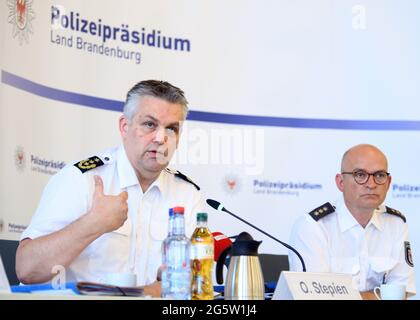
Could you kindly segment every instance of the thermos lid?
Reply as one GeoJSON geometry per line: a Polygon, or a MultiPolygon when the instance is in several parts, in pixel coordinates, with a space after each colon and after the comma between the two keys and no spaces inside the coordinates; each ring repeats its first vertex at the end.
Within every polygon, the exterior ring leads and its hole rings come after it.
{"type": "Polygon", "coordinates": [[[258,256],[258,248],[262,241],[249,240],[246,240],[242,241],[235,241],[232,246],[231,256],[258,256]]]}
{"type": "Polygon", "coordinates": [[[232,256],[258,256],[258,248],[262,241],[258,241],[254,240],[250,234],[246,232],[242,232],[237,236],[235,241],[232,245],[231,257],[232,256]]]}

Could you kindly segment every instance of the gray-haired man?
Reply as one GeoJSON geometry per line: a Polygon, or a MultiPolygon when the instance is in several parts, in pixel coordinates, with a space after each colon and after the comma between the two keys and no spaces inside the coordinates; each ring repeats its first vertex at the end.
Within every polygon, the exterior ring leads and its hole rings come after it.
{"type": "Polygon", "coordinates": [[[27,230],[23,233],[17,253],[17,274],[22,283],[37,283],[49,281],[54,276],[51,272],[54,266],[65,266],[67,281],[83,281],[104,282],[108,273],[133,273],[137,275],[137,285],[150,285],[150,294],[160,296],[159,284],[155,284],[157,272],[161,262],[161,244],[167,233],[168,209],[175,206],[185,206],[186,234],[191,234],[195,223],[193,214],[201,210],[203,203],[198,187],[182,174],[166,168],[178,144],[182,123],[186,118],[188,110],[183,91],[167,82],[149,80],[140,82],[128,92],[123,114],[119,119],[119,128],[123,142],[121,146],[106,150],[89,158],[67,166],[51,179],[45,189],[38,207],[27,230]]]}

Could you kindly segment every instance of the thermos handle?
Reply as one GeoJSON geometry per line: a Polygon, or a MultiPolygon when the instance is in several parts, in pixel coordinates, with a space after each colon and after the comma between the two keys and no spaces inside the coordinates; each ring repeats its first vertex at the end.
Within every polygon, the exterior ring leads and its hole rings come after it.
{"type": "Polygon", "coordinates": [[[216,279],[218,284],[222,284],[223,282],[223,266],[225,262],[227,256],[230,252],[231,251],[231,247],[228,247],[221,253],[218,260],[217,259],[216,270],[216,279]]]}

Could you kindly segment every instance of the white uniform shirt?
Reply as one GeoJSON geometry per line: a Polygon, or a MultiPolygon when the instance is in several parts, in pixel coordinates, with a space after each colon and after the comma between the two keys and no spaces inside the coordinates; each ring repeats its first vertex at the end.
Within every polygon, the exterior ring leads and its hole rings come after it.
{"type": "Polygon", "coordinates": [[[74,261],[66,270],[66,281],[86,281],[103,282],[107,273],[133,273],[137,275],[137,285],[143,285],[148,284],[156,280],[157,272],[161,262],[161,245],[168,233],[168,211],[170,207],[181,206],[185,207],[185,235],[190,237],[195,227],[196,219],[196,213],[202,210],[204,203],[200,193],[194,185],[164,170],[144,194],[134,171],[127,157],[124,148],[120,147],[107,150],[97,155],[105,164],[82,173],[74,164],[68,165],[51,178],[44,191],[38,207],[28,228],[23,233],[20,239],[29,238],[33,239],[62,229],[89,211],[91,207],[95,187],[93,175],[99,175],[104,182],[104,195],[117,195],[123,191],[128,191],[128,218],[122,227],[112,232],[104,234],[91,243],[74,261]]]}
{"type": "MultiPolygon", "coordinates": [[[[302,256],[308,272],[321,272],[344,273],[352,275],[354,284],[361,292],[373,290],[377,286],[384,282],[401,284],[406,285],[407,292],[415,293],[415,277],[413,268],[406,260],[412,261],[411,257],[406,258],[405,242],[409,241],[407,224],[399,217],[385,212],[385,206],[381,205],[374,213],[368,225],[364,228],[358,223],[348,210],[343,199],[337,203],[335,212],[329,214],[316,221],[308,214],[299,217],[292,230],[290,243],[302,256]]],[[[289,255],[290,271],[302,271],[302,266],[300,261],[294,253],[290,251],[289,255]]]]}

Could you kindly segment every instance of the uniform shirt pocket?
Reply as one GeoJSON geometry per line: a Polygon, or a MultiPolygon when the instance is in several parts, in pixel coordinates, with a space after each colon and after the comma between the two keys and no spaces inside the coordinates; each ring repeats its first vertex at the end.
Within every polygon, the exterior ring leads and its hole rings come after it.
{"type": "Polygon", "coordinates": [[[372,283],[379,285],[384,282],[386,282],[386,274],[388,274],[396,265],[398,261],[395,259],[388,257],[372,257],[369,259],[370,265],[368,276],[368,281],[372,283]]]}
{"type": "Polygon", "coordinates": [[[149,231],[150,237],[150,242],[148,248],[148,253],[149,257],[148,262],[148,271],[146,277],[146,283],[150,283],[156,280],[158,270],[161,265],[161,252],[162,244],[163,240],[167,237],[168,231],[168,218],[164,219],[160,219],[155,217],[150,221],[150,227],[149,231]]]}
{"type": "Polygon", "coordinates": [[[92,243],[92,247],[89,264],[89,268],[94,274],[100,275],[108,273],[127,272],[129,259],[130,247],[131,224],[128,220],[118,229],[103,235],[92,243]]]}
{"type": "Polygon", "coordinates": [[[360,267],[358,261],[353,257],[343,257],[341,258],[331,258],[331,268],[330,272],[336,273],[351,274],[356,274],[360,271],[360,267]]]}
{"type": "Polygon", "coordinates": [[[168,229],[167,225],[169,223],[166,221],[162,221],[152,220],[150,224],[150,234],[153,240],[162,241],[166,238],[168,233],[168,229]]]}
{"type": "Polygon", "coordinates": [[[128,237],[130,236],[131,232],[131,223],[127,220],[120,228],[113,231],[110,233],[113,233],[128,237]]]}

